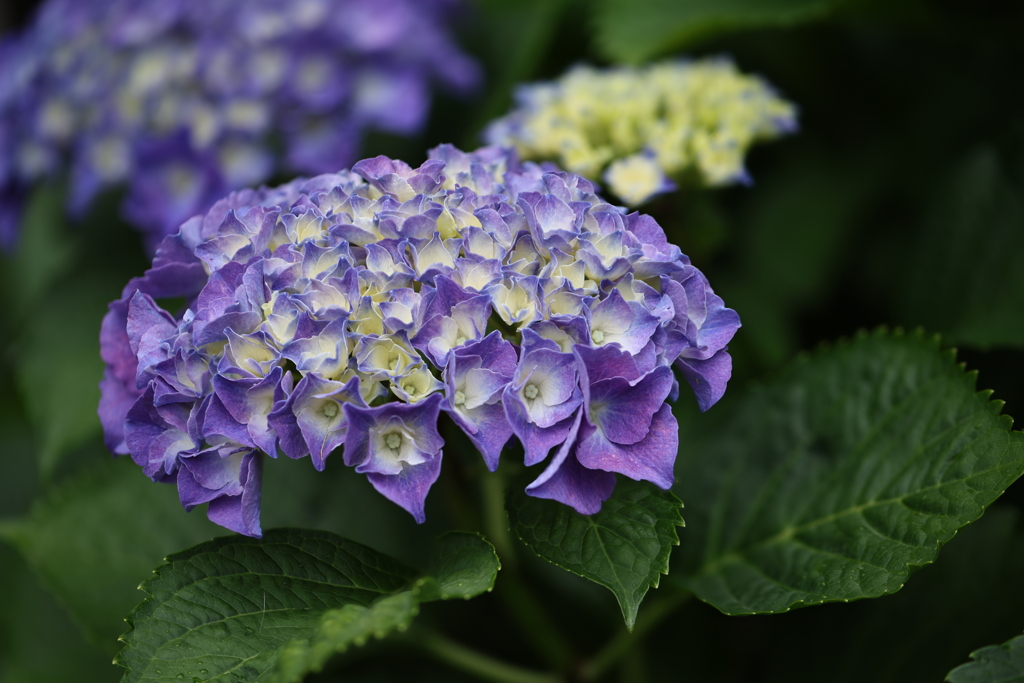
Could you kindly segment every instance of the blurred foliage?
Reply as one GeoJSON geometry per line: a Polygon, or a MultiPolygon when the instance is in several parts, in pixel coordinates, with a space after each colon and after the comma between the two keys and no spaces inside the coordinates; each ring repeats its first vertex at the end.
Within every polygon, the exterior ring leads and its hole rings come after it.
{"type": "MultiPolygon", "coordinates": [[[[1024,418],[1024,92],[1016,85],[1024,58],[1024,5],[993,0],[786,0],[729,2],[478,0],[464,7],[458,34],[485,67],[486,86],[469,100],[439,96],[428,128],[415,139],[373,135],[362,148],[366,156],[384,153],[418,164],[427,148],[446,141],[472,148],[487,121],[505,112],[518,82],[553,78],[574,62],[640,62],[657,56],[730,54],[742,70],[759,73],[800,108],[800,134],[754,151],[748,162],[754,186],[663,197],[648,208],[745,322],[733,343],[734,379],[725,402],[743,402],[752,381],[772,377],[799,352],[877,324],[918,326],[941,335],[1013,417],[1024,418]]],[[[119,219],[110,196],[81,221],[65,221],[56,208],[57,186],[37,192],[17,251],[0,257],[5,296],[0,303],[0,458],[0,534],[17,543],[0,543],[0,681],[106,681],[120,674],[108,661],[127,610],[144,596],[133,589],[166,554],[216,533],[200,515],[181,512],[171,489],[152,485],[127,461],[109,463],[93,412],[101,370],[96,339],[104,304],[147,265],[136,233],[119,219]],[[63,524],[73,542],[45,534],[63,524]],[[148,524],[139,509],[161,509],[148,524]]],[[[1019,568],[1024,561],[1023,492],[1017,483],[981,519],[956,535],[935,564],[918,571],[897,595],[857,603],[825,605],[784,615],[730,618],[695,600],[655,625],[665,591],[653,590],[639,611],[634,650],[609,669],[607,680],[788,681],[937,681],[981,647],[1006,642],[1024,629],[1019,568]]],[[[474,529],[465,511],[477,502],[464,488],[479,466],[465,444],[452,443],[423,530],[343,466],[316,473],[298,463],[267,461],[264,525],[308,526],[334,531],[413,565],[424,566],[432,538],[447,528],[474,529]]],[[[495,592],[472,601],[426,605],[416,623],[436,625],[463,644],[539,670],[546,663],[527,632],[509,623],[513,577],[530,584],[578,663],[626,636],[614,598],[607,592],[522,552],[517,569],[502,570],[495,592]]],[[[473,680],[411,651],[408,641],[386,640],[332,660],[316,680],[473,680]]],[[[722,424],[726,406],[700,416],[685,396],[675,410],[682,423],[700,419],[707,431],[722,424]]],[[[23,22],[26,9],[4,9],[2,21],[23,22]]],[[[694,524],[696,495],[683,513],[694,524]]]]}
{"type": "Polygon", "coordinates": [[[601,52],[613,62],[640,63],[690,46],[696,41],[723,33],[746,28],[785,27],[816,19],[826,15],[836,6],[842,4],[841,0],[691,0],[684,2],[673,0],[600,0],[596,5],[593,19],[595,36],[601,52]]]}

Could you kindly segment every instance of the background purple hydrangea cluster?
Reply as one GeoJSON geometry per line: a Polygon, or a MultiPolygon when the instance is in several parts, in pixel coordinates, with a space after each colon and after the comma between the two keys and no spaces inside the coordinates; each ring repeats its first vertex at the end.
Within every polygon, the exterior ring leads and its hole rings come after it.
{"type": "Polygon", "coordinates": [[[35,183],[68,169],[70,174],[69,210],[79,214],[99,190],[116,185],[128,186],[123,209],[128,220],[147,232],[151,246],[232,189],[264,182],[280,166],[299,173],[324,173],[356,160],[361,136],[367,128],[403,134],[415,132],[426,119],[432,81],[462,90],[478,80],[478,67],[452,43],[445,24],[453,3],[443,0],[49,0],[27,30],[0,45],[0,242],[13,242],[27,192],[35,183]]]}
{"type": "Polygon", "coordinates": [[[531,495],[558,500],[587,515],[596,512],[615,486],[614,472],[669,488],[678,447],[677,423],[666,401],[679,394],[672,365],[686,378],[703,410],[721,397],[732,368],[726,346],[740,322],[651,217],[606,204],[589,181],[551,167],[518,162],[512,151],[491,146],[469,154],[441,145],[419,169],[383,156],[360,161],[352,170],[229,195],[165,240],[147,274],[129,283],[104,320],[101,343],[106,367],[100,411],[110,449],[131,456],[153,480],[176,483],[186,509],[206,502],[213,522],[258,537],[262,457],[310,458],[319,470],[335,449],[381,493],[423,521],[425,495],[440,473],[443,441],[437,429],[440,412],[446,413],[475,444],[492,472],[510,438],[520,440],[527,467],[548,461],[526,491],[531,495]],[[161,309],[154,299],[185,296],[189,306],[178,318],[161,309]]]}

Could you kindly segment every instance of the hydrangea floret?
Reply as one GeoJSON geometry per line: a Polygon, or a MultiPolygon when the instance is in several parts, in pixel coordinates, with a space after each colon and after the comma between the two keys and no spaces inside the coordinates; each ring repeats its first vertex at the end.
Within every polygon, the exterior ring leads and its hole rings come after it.
{"type": "Polygon", "coordinates": [[[522,85],[517,94],[517,109],[492,123],[485,134],[489,144],[514,145],[524,159],[553,160],[569,171],[594,179],[602,177],[608,188],[628,206],[638,206],[655,195],[675,189],[676,182],[691,180],[710,186],[751,182],[744,166],[744,156],[752,143],[769,139],[796,130],[796,107],[780,98],[765,81],[739,72],[728,59],[719,58],[696,61],[670,61],[638,68],[618,67],[603,70],[584,65],[577,66],[556,81],[522,85]]]}
{"type": "Polygon", "coordinates": [[[740,321],[652,218],[605,202],[588,180],[552,167],[520,162],[511,148],[485,147],[469,154],[443,144],[418,169],[383,156],[361,161],[350,170],[230,195],[165,239],[147,273],[128,284],[103,321],[100,346],[106,365],[99,411],[110,449],[130,456],[156,481],[176,483],[185,508],[207,503],[211,520],[241,533],[258,537],[262,462],[265,457],[309,458],[318,471],[341,449],[343,463],[366,475],[373,487],[423,522],[425,499],[442,466],[444,442],[438,424],[442,412],[475,444],[490,472],[496,470],[504,447],[514,438],[521,442],[526,466],[544,465],[526,493],[563,502],[583,514],[593,514],[612,493],[616,473],[669,488],[678,446],[677,423],[667,402],[679,393],[674,367],[691,387],[702,410],[721,398],[732,369],[727,346],[740,321]],[[182,296],[188,303],[181,315],[171,315],[156,302],[182,296]]]}
{"type": "Polygon", "coordinates": [[[21,207],[31,186],[67,170],[70,179],[69,208],[73,215],[82,212],[99,190],[124,184],[127,191],[122,207],[126,218],[146,232],[153,247],[193,214],[205,211],[230,190],[261,183],[282,169],[305,174],[325,173],[356,160],[363,131],[372,129],[401,134],[415,133],[425,121],[433,82],[462,91],[478,80],[478,67],[455,46],[445,26],[455,4],[450,0],[47,0],[27,30],[0,43],[0,241],[9,244],[15,238],[21,207]]]}

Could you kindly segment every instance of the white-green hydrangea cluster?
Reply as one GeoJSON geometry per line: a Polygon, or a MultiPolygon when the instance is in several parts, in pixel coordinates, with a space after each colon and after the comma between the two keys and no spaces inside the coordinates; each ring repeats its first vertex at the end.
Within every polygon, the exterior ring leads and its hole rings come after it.
{"type": "Polygon", "coordinates": [[[489,143],[515,146],[524,159],[552,159],[568,170],[590,178],[603,177],[609,189],[631,207],[676,186],[671,182],[692,178],[709,187],[750,180],[744,167],[744,157],[751,144],[790,132],[796,129],[796,110],[760,78],[740,73],[729,59],[716,58],[697,61],[670,61],[639,68],[621,67],[603,70],[581,64],[556,81],[525,85],[517,94],[518,109],[491,124],[486,134],[489,143]]]}

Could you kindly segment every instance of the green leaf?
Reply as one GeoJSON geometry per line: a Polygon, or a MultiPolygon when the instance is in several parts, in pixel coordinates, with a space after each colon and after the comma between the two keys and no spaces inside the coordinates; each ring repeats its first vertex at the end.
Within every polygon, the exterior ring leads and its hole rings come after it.
{"type": "Polygon", "coordinates": [[[119,678],[120,670],[111,664],[109,655],[86,641],[81,631],[70,619],[67,613],[39,583],[38,579],[12,548],[0,543],[0,657],[0,681],[7,683],[111,683],[119,678]]]}
{"type": "Polygon", "coordinates": [[[1019,314],[1024,308],[1024,270],[1020,266],[1018,255],[1024,251],[1024,143],[1019,142],[1010,153],[998,153],[995,147],[981,146],[958,163],[941,181],[923,226],[910,248],[904,285],[896,289],[893,299],[901,322],[925,325],[944,334],[953,342],[983,347],[1004,346],[1020,347],[1024,340],[1024,317],[1019,314]]]}
{"type": "Polygon", "coordinates": [[[1020,605],[1024,603],[1024,584],[1020,580],[1020,567],[1024,565],[1024,531],[1015,508],[998,500],[980,519],[961,530],[942,550],[941,560],[920,569],[899,593],[876,600],[867,600],[796,611],[781,619],[770,615],[738,620],[717,613],[704,615],[711,623],[694,625],[709,630],[704,642],[687,642],[710,664],[722,661],[714,654],[716,638],[728,642],[736,635],[723,632],[721,622],[729,622],[731,632],[745,623],[762,623],[766,630],[758,640],[761,670],[769,672],[765,683],[797,683],[801,681],[837,683],[906,683],[910,681],[941,681],[951,669],[966,661],[970,652],[994,642],[1001,642],[1021,627],[1020,605]],[[799,649],[801,656],[795,659],[791,654],[799,649]]]}
{"type": "Polygon", "coordinates": [[[1024,434],[1009,431],[1012,419],[999,415],[1002,403],[989,400],[990,392],[974,392],[976,373],[964,373],[951,351],[940,353],[937,338],[878,331],[799,360],[776,380],[733,403],[731,422],[711,436],[680,435],[685,447],[677,464],[677,491],[692,502],[691,530],[681,550],[686,586],[727,614],[778,613],[798,606],[879,596],[899,590],[915,568],[933,562],[941,546],[962,527],[972,521],[1024,471],[1024,434]]]}
{"type": "Polygon", "coordinates": [[[103,363],[99,355],[99,327],[109,301],[117,297],[121,286],[110,277],[96,275],[79,279],[71,286],[59,288],[45,297],[36,314],[27,320],[17,343],[18,362],[15,367],[16,379],[24,399],[29,419],[40,437],[39,464],[45,478],[52,472],[60,456],[99,434],[101,427],[96,413],[100,395],[98,387],[103,371],[103,363]]]}
{"type": "Polygon", "coordinates": [[[1018,511],[1000,501],[987,509],[983,517],[962,530],[943,548],[941,561],[921,569],[907,586],[894,596],[843,606],[844,621],[840,631],[821,622],[831,616],[826,610],[807,610],[805,614],[823,617],[808,625],[821,634],[822,653],[814,670],[804,662],[800,666],[810,680],[828,680],[832,683],[900,683],[913,680],[937,681],[978,647],[1000,640],[1020,627],[1020,605],[1024,603],[1024,585],[1020,580],[1020,567],[1024,565],[1024,531],[1018,511]],[[863,652],[876,653],[865,659],[863,652]]]}
{"type": "Polygon", "coordinates": [[[312,637],[290,641],[281,647],[274,670],[265,680],[269,683],[296,683],[304,678],[307,673],[320,671],[330,658],[335,654],[343,652],[350,647],[363,645],[371,636],[380,639],[394,631],[405,631],[418,612],[419,602],[415,591],[406,591],[380,598],[367,607],[351,604],[324,613],[312,637]]]}
{"type": "Polygon", "coordinates": [[[637,64],[719,33],[742,29],[783,27],[822,18],[843,1],[841,0],[602,0],[594,8],[595,36],[598,47],[610,60],[637,64]]]}
{"type": "Polygon", "coordinates": [[[998,646],[989,646],[971,653],[972,662],[966,663],[951,671],[945,680],[951,683],[1024,683],[1024,636],[1018,636],[998,646]]]}
{"type": "Polygon", "coordinates": [[[65,217],[63,189],[55,185],[41,185],[32,194],[27,203],[19,229],[14,258],[4,260],[3,275],[8,292],[17,292],[10,303],[19,318],[33,310],[46,290],[65,271],[72,261],[76,248],[77,237],[70,235],[65,217]]]}
{"type": "Polygon", "coordinates": [[[431,562],[428,568],[429,581],[422,586],[420,597],[422,601],[458,598],[469,599],[492,590],[500,566],[500,562],[493,546],[477,533],[451,532],[441,536],[435,546],[431,562]]]}
{"type": "Polygon", "coordinates": [[[639,606],[650,587],[657,587],[661,574],[667,574],[670,549],[679,542],[676,527],[684,525],[679,510],[683,504],[670,492],[661,490],[650,484],[619,478],[614,492],[597,514],[586,516],[559,502],[531,497],[519,491],[509,497],[508,508],[510,525],[521,540],[543,559],[611,589],[618,601],[628,629],[632,629],[639,606]]]}
{"type": "Polygon", "coordinates": [[[96,457],[96,466],[52,491],[46,498],[35,505],[27,519],[8,530],[8,536],[46,585],[67,608],[92,639],[113,653],[116,649],[116,639],[123,631],[123,617],[138,601],[136,587],[170,551],[210,538],[218,528],[208,521],[200,511],[188,515],[182,510],[174,487],[153,483],[128,459],[113,460],[101,447],[81,455],[96,457]]]}
{"type": "Polygon", "coordinates": [[[130,631],[122,638],[127,645],[115,661],[126,668],[125,683],[141,681],[214,680],[249,681],[298,681],[309,671],[318,671],[332,654],[406,627],[418,611],[423,590],[432,598],[469,597],[492,587],[498,567],[493,547],[476,534],[451,534],[440,541],[439,553],[453,552],[456,557],[440,559],[440,575],[420,578],[414,570],[367,547],[328,532],[296,529],[280,529],[267,532],[262,540],[236,536],[216,539],[172,556],[141,589],[151,596],[129,615],[130,631]]]}

